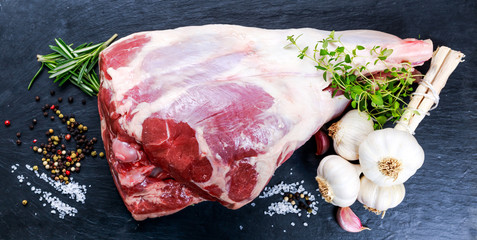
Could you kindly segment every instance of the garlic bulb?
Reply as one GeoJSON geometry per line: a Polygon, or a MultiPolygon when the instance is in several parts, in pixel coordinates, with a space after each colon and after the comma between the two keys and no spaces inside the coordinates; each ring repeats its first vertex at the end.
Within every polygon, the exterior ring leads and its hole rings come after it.
{"type": "Polygon", "coordinates": [[[360,183],[361,183],[359,193],[357,198],[359,202],[363,204],[365,208],[372,212],[376,213],[378,215],[382,214],[382,217],[384,217],[385,213],[388,209],[393,208],[400,204],[403,200],[405,196],[405,189],[404,184],[400,184],[389,186],[379,186],[371,181],[365,176],[362,176],[360,183]]]}
{"type": "Polygon", "coordinates": [[[359,191],[360,183],[359,176],[361,172],[358,165],[352,164],[346,160],[337,155],[330,155],[322,159],[317,170],[317,175],[316,179],[319,185],[319,190],[323,198],[328,202],[336,206],[345,207],[352,205],[356,199],[359,191]]]}
{"type": "Polygon", "coordinates": [[[422,166],[424,159],[424,151],[418,143],[414,136],[407,132],[389,128],[381,130],[378,130],[371,133],[368,136],[361,144],[359,148],[359,161],[363,172],[366,177],[375,183],[380,186],[388,186],[403,183],[407,180],[422,166]]]}
{"type": "Polygon", "coordinates": [[[358,160],[359,146],[361,143],[367,136],[370,133],[374,130],[373,126],[373,122],[369,116],[369,115],[363,112],[359,112],[358,110],[352,110],[347,113],[337,122],[333,124],[329,127],[329,135],[334,139],[333,143],[334,149],[338,155],[348,160],[358,160]]]}

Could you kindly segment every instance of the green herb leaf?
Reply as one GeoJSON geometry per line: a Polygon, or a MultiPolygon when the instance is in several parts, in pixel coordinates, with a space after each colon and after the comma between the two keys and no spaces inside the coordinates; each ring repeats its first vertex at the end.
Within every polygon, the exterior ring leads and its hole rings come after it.
{"type": "Polygon", "coordinates": [[[385,60],[393,53],[393,49],[382,48],[379,46],[373,46],[368,52],[377,59],[371,62],[367,62],[360,66],[353,66],[353,59],[357,56],[356,51],[366,50],[364,46],[359,45],[352,49],[347,49],[340,40],[341,37],[335,38],[335,33],[333,30],[328,37],[317,42],[314,48],[313,56],[310,56],[296,44],[297,38],[290,37],[286,38],[300,51],[300,58],[306,57],[314,62],[317,70],[323,71],[323,78],[327,82],[327,77],[331,76],[330,87],[334,89],[332,93],[333,98],[339,91],[343,92],[344,97],[350,99],[352,107],[364,112],[368,113],[375,122],[375,128],[380,128],[389,120],[395,122],[400,119],[407,105],[403,99],[411,94],[413,90],[412,85],[417,77],[413,73],[413,69],[410,63],[402,63],[400,67],[386,68],[383,72],[390,76],[385,77],[381,77],[369,75],[368,65],[372,64],[377,65],[379,62],[386,66],[385,60]],[[329,43],[336,43],[336,47],[334,50],[328,49],[329,43]]]}
{"type": "MultiPolygon", "coordinates": [[[[59,85],[61,86],[68,81],[78,87],[90,96],[98,94],[100,85],[99,80],[93,68],[96,66],[99,59],[99,53],[107,47],[117,36],[115,33],[110,39],[103,43],[91,45],[91,43],[84,43],[73,49],[72,44],[68,45],[60,38],[55,39],[56,46],[49,45],[49,48],[55,52],[45,55],[38,55],[36,59],[43,64],[30,82],[28,89],[30,89],[34,81],[45,66],[49,69],[48,73],[52,74],[48,78],[53,78],[55,83],[59,81],[59,85]]],[[[288,38],[289,41],[296,41],[298,38],[293,38],[293,35],[288,38]]],[[[304,56],[307,49],[306,47],[303,51],[304,56]]]]}

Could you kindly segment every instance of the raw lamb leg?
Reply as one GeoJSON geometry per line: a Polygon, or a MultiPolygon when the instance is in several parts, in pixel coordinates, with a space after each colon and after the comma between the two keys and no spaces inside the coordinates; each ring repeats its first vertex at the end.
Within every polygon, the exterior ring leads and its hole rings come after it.
{"type": "MultiPolygon", "coordinates": [[[[136,33],[119,40],[102,52],[100,58],[101,86],[98,103],[101,119],[102,135],[106,149],[107,157],[115,183],[128,209],[137,220],[170,214],[204,200],[217,201],[229,208],[238,209],[258,196],[277,168],[327,122],[342,113],[349,102],[343,97],[332,97],[329,91],[322,91],[330,85],[314,67],[312,62],[298,59],[296,48],[285,48],[287,35],[302,35],[299,42],[301,46],[314,46],[317,41],[326,37],[330,32],[311,29],[270,30],[230,25],[205,25],[167,30],[136,33]]],[[[404,40],[391,35],[374,31],[356,30],[335,33],[347,47],[353,48],[358,44],[370,48],[377,45],[394,49],[394,53],[387,60],[388,66],[400,66],[403,61],[419,65],[432,56],[432,44],[429,40],[423,41],[411,39],[404,40]]],[[[371,62],[377,57],[364,50],[364,55],[356,59],[356,65],[371,62]]],[[[384,70],[384,64],[369,66],[370,73],[384,70]]]]}

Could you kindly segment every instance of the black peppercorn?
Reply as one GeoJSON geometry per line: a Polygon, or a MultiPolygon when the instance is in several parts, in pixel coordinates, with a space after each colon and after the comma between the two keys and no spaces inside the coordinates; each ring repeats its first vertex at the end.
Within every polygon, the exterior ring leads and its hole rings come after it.
{"type": "Polygon", "coordinates": [[[19,132],[17,132],[16,135],[19,139],[21,137],[21,133],[19,132]]]}
{"type": "Polygon", "coordinates": [[[40,99],[39,95],[38,97],[37,95],[35,98],[35,101],[39,101],[40,99]]]}
{"type": "Polygon", "coordinates": [[[21,143],[22,143],[20,139],[19,138],[16,142],[17,145],[21,145],[21,143]]]}
{"type": "Polygon", "coordinates": [[[51,108],[50,107],[50,105],[49,104],[45,104],[44,108],[45,107],[47,109],[51,108]]]}
{"type": "Polygon", "coordinates": [[[95,144],[97,142],[97,138],[95,137],[93,137],[92,140],[95,144]]]}
{"type": "Polygon", "coordinates": [[[82,104],[85,105],[86,104],[86,100],[84,99],[82,99],[82,104]]]}
{"type": "Polygon", "coordinates": [[[34,124],[38,123],[37,122],[37,119],[33,119],[32,122],[34,124]]]}
{"type": "Polygon", "coordinates": [[[71,103],[72,103],[74,99],[72,99],[74,98],[70,96],[69,98],[68,96],[68,102],[71,103]]]}
{"type": "Polygon", "coordinates": [[[54,96],[55,95],[55,91],[53,90],[51,90],[50,93],[51,96],[54,96]]]}
{"type": "Polygon", "coordinates": [[[63,99],[61,98],[63,97],[59,97],[58,99],[58,103],[59,101],[61,103],[63,99]]]}
{"type": "Polygon", "coordinates": [[[34,128],[34,126],[33,125],[29,125],[29,127],[32,131],[34,128]]]}
{"type": "Polygon", "coordinates": [[[52,116],[50,117],[51,121],[54,121],[55,117],[54,119],[54,116],[52,116]]]}
{"type": "Polygon", "coordinates": [[[309,200],[307,200],[305,201],[307,205],[310,205],[312,202],[309,200]]]}
{"type": "Polygon", "coordinates": [[[45,118],[46,117],[48,116],[48,112],[44,112],[43,114],[45,118]]]}

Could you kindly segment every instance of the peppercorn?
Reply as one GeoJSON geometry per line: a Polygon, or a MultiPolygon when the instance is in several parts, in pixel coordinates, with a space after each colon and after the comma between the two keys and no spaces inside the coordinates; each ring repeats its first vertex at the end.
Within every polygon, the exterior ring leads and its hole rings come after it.
{"type": "Polygon", "coordinates": [[[72,99],[74,98],[70,96],[69,98],[68,96],[68,102],[71,103],[72,103],[74,99],[72,99]]]}
{"type": "Polygon", "coordinates": [[[309,207],[308,206],[307,211],[308,213],[312,213],[312,209],[309,207]]]}
{"type": "Polygon", "coordinates": [[[33,168],[34,171],[37,171],[38,170],[38,166],[36,165],[34,165],[33,168]]]}
{"type": "Polygon", "coordinates": [[[83,131],[87,131],[88,130],[87,126],[83,126],[83,131]]]}
{"type": "Polygon", "coordinates": [[[37,146],[33,146],[33,151],[36,152],[37,152],[38,148],[37,146]]]}
{"type": "Polygon", "coordinates": [[[22,143],[20,139],[19,138],[16,142],[17,145],[21,145],[21,143],[22,143]]]}
{"type": "Polygon", "coordinates": [[[81,165],[78,161],[75,165],[76,167],[80,167],[81,165]]]}
{"type": "Polygon", "coordinates": [[[58,116],[60,119],[63,119],[64,115],[60,113],[58,116]]]}
{"type": "Polygon", "coordinates": [[[68,135],[65,135],[65,140],[69,141],[71,139],[71,135],[70,134],[66,134],[68,135]]]}
{"type": "Polygon", "coordinates": [[[16,135],[19,139],[21,137],[21,133],[19,132],[17,132],[16,135]]]}
{"type": "MultiPolygon", "coordinates": [[[[62,119],[61,119],[62,123],[66,123],[66,119],[62,117],[61,117],[62,119]]],[[[61,116],[61,115],[60,115],[61,116]]]]}
{"type": "Polygon", "coordinates": [[[33,125],[29,125],[29,127],[32,131],[34,127],[33,125]]]}
{"type": "Polygon", "coordinates": [[[39,96],[35,96],[35,101],[37,101],[37,103],[40,99],[40,97],[39,96]]]}
{"type": "Polygon", "coordinates": [[[56,110],[55,113],[56,114],[58,115],[62,113],[61,112],[60,110],[56,110]]]}
{"type": "Polygon", "coordinates": [[[45,118],[46,117],[48,116],[48,112],[44,112],[43,114],[45,118]]]}
{"type": "Polygon", "coordinates": [[[84,99],[82,99],[82,104],[85,105],[86,104],[86,100],[84,99]]]}
{"type": "Polygon", "coordinates": [[[51,110],[55,109],[55,105],[51,105],[50,108],[51,110]]]}
{"type": "Polygon", "coordinates": [[[50,117],[51,121],[54,121],[55,117],[54,119],[54,116],[52,116],[50,117]]]}
{"type": "Polygon", "coordinates": [[[289,199],[286,195],[283,200],[287,202],[288,202],[289,199]]]}
{"type": "Polygon", "coordinates": [[[4,126],[8,126],[7,127],[11,125],[11,122],[9,120],[5,120],[4,124],[6,125],[4,126]]]}
{"type": "Polygon", "coordinates": [[[54,130],[50,128],[48,131],[48,133],[53,134],[54,132],[54,130]]]}
{"type": "Polygon", "coordinates": [[[28,201],[27,200],[23,200],[22,203],[22,205],[26,206],[28,203],[28,201]]]}
{"type": "Polygon", "coordinates": [[[304,198],[305,196],[302,192],[300,195],[300,198],[304,198]]]}
{"type": "Polygon", "coordinates": [[[35,117],[32,121],[33,124],[37,124],[37,119],[35,117]]]}
{"type": "Polygon", "coordinates": [[[95,151],[91,152],[91,156],[95,157],[96,155],[97,157],[97,153],[98,152],[95,151]]]}
{"type": "Polygon", "coordinates": [[[59,101],[61,103],[63,99],[61,98],[63,97],[59,97],[58,99],[58,103],[59,101]]]}
{"type": "Polygon", "coordinates": [[[307,205],[310,205],[312,202],[309,200],[307,200],[305,201],[307,205]]]}
{"type": "Polygon", "coordinates": [[[309,196],[307,194],[305,197],[305,200],[309,200],[309,196]]]}
{"type": "Polygon", "coordinates": [[[295,201],[293,199],[290,203],[293,205],[295,205],[295,201]]]}

